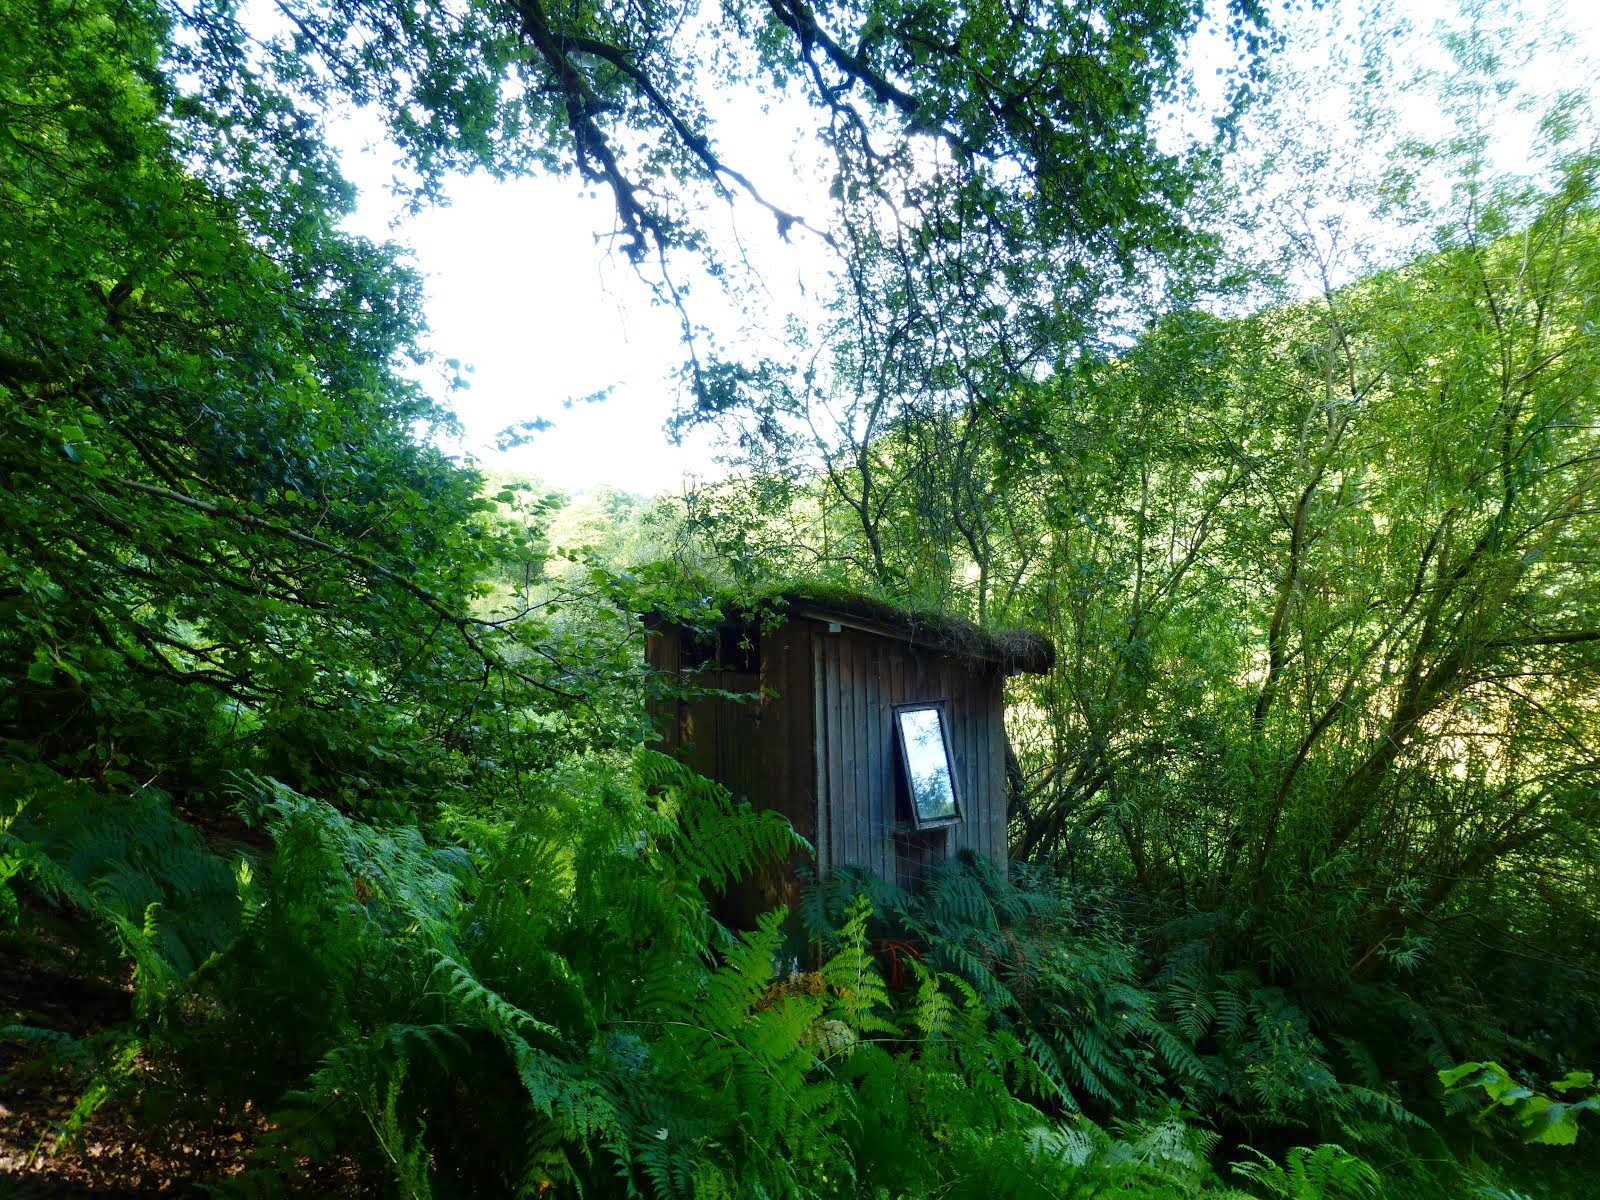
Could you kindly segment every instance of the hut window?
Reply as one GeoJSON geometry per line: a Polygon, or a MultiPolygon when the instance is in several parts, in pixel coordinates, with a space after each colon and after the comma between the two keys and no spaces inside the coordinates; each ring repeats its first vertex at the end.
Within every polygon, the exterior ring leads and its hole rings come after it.
{"type": "Polygon", "coordinates": [[[757,674],[760,669],[759,631],[753,626],[728,624],[720,630],[717,657],[719,665],[725,670],[747,674],[757,674]]]}
{"type": "Polygon", "coordinates": [[[715,643],[710,635],[704,634],[692,628],[686,627],[680,631],[679,658],[679,666],[686,671],[704,667],[715,662],[715,643]]]}
{"type": "Polygon", "coordinates": [[[899,705],[895,710],[895,722],[914,825],[919,829],[956,822],[961,818],[955,783],[949,739],[944,720],[942,705],[935,704],[899,705]]]}
{"type": "Polygon", "coordinates": [[[686,628],[680,634],[680,670],[704,669],[754,674],[760,671],[760,652],[759,631],[756,627],[729,623],[709,632],[686,628]]]}

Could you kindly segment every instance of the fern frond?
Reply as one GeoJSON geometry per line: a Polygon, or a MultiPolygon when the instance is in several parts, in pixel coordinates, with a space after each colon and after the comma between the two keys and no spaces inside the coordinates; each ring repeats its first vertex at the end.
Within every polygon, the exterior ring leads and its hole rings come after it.
{"type": "Polygon", "coordinates": [[[660,752],[640,748],[634,754],[634,769],[641,788],[648,793],[663,792],[671,798],[673,823],[662,847],[689,887],[709,886],[720,892],[735,880],[746,877],[763,862],[784,859],[795,850],[808,852],[812,849],[780,814],[770,810],[757,811],[747,803],[735,804],[727,790],[660,752]]]}
{"type": "Polygon", "coordinates": [[[1026,1033],[1024,1041],[1030,1058],[1038,1070],[1040,1076],[1048,1085],[1045,1094],[1063,1105],[1070,1111],[1078,1111],[1079,1107],[1067,1083],[1057,1051],[1038,1031],[1030,1028],[1026,1033]]]}
{"type": "Polygon", "coordinates": [[[1372,1166],[1334,1143],[1324,1143],[1313,1148],[1298,1146],[1289,1148],[1282,1166],[1252,1148],[1244,1147],[1255,1159],[1230,1164],[1233,1172],[1254,1182],[1271,1196],[1283,1200],[1367,1200],[1380,1194],[1381,1178],[1372,1166]]]}
{"type": "Polygon", "coordinates": [[[956,1006],[942,986],[940,978],[930,971],[918,960],[912,959],[909,964],[918,983],[908,1016],[912,1028],[927,1040],[938,1040],[948,1036],[955,1026],[958,1016],[956,1006]]]}
{"type": "Polygon", "coordinates": [[[883,1014],[893,1011],[888,988],[867,949],[867,925],[873,911],[865,897],[857,897],[850,905],[844,926],[839,931],[839,949],[821,968],[821,973],[835,999],[832,1010],[845,1021],[858,1038],[874,1033],[895,1034],[898,1027],[883,1014]]]}

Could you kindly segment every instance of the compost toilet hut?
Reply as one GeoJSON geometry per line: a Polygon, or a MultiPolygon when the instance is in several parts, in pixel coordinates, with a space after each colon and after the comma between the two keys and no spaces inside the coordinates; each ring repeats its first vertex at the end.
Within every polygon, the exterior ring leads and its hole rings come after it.
{"type": "MultiPolygon", "coordinates": [[[[648,663],[701,689],[740,694],[745,700],[701,693],[660,705],[655,713],[665,750],[759,808],[778,810],[815,848],[818,874],[851,864],[914,887],[930,862],[968,851],[1005,865],[1007,851],[1003,680],[1010,674],[1046,672],[1055,660],[1049,640],[1023,632],[991,633],[953,616],[909,612],[869,599],[787,593],[698,629],[657,616],[646,621],[648,663]]],[[[767,902],[789,900],[795,878],[790,870],[761,887],[767,902]]]]}

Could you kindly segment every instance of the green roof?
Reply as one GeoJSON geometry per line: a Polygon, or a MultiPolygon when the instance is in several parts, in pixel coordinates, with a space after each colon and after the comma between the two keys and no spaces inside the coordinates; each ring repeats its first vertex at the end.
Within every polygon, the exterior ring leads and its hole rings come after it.
{"type": "Polygon", "coordinates": [[[829,587],[798,587],[774,591],[751,599],[721,598],[722,623],[752,623],[771,628],[795,617],[836,622],[899,640],[950,658],[997,666],[1009,673],[1047,673],[1055,664],[1055,649],[1049,638],[1025,629],[988,630],[951,613],[911,610],[862,594],[829,587]]]}

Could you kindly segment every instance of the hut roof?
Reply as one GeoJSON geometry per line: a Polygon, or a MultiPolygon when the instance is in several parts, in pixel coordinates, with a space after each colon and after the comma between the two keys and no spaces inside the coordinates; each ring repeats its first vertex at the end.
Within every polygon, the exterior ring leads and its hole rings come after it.
{"type": "Polygon", "coordinates": [[[906,642],[953,659],[998,666],[1010,674],[1047,672],[1055,665],[1055,648],[1048,637],[1023,629],[986,630],[965,619],[948,613],[908,610],[879,599],[839,589],[815,586],[785,589],[723,605],[724,622],[749,622],[772,628],[790,618],[807,618],[842,624],[906,642]]]}

